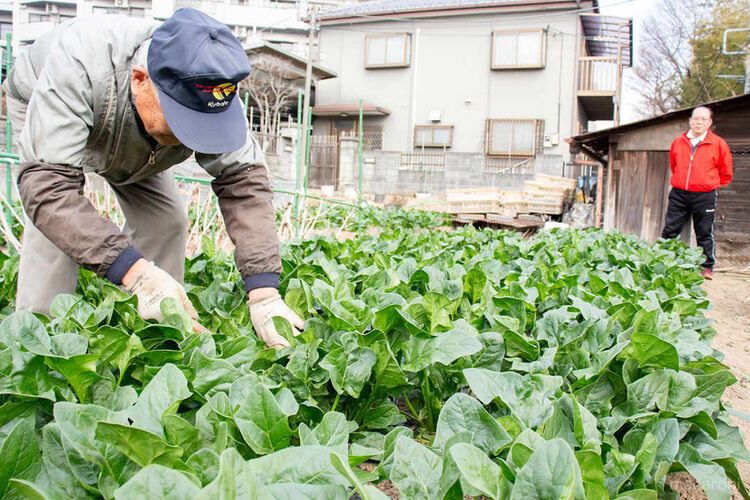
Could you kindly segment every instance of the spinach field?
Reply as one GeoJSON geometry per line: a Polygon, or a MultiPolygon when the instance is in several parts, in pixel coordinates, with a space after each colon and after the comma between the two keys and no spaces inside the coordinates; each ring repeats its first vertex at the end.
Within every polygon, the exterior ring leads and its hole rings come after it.
{"type": "Polygon", "coordinates": [[[750,498],[735,464],[750,457],[720,401],[726,388],[737,381],[710,345],[714,331],[705,315],[708,305],[697,271],[702,255],[673,241],[650,246],[622,234],[575,230],[543,232],[528,240],[514,233],[468,228],[445,232],[391,224],[383,217],[385,229],[377,236],[363,234],[346,242],[323,237],[284,245],[282,295],[306,321],[304,334],[293,338],[289,323],[276,323],[293,345],[280,351],[265,348],[252,331],[242,286],[231,256],[216,252],[205,239],[202,253],[186,262],[186,289],[211,335],[190,334],[189,319],[166,301],[164,324],[147,323],[138,316],[133,298],[89,272],[81,272],[78,294],[58,296],[49,318],[12,310],[17,257],[0,255],[0,497],[54,499],[105,498],[241,499],[245,498],[386,499],[376,485],[387,480],[399,490],[401,499],[461,499],[468,495],[496,499],[653,499],[672,495],[664,483],[669,472],[687,471],[701,484],[710,499],[729,499],[731,480],[746,499],[750,498]]]}

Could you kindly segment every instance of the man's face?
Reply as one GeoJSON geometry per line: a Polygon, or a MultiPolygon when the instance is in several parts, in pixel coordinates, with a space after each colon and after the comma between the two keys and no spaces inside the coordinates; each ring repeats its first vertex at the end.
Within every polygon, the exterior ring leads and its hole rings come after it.
{"type": "Polygon", "coordinates": [[[156,140],[159,144],[168,146],[179,145],[180,141],[175,137],[170,128],[162,111],[155,86],[149,77],[145,68],[138,66],[132,67],[131,82],[131,90],[134,97],[135,105],[137,111],[144,125],[146,132],[156,140]]]}
{"type": "Polygon", "coordinates": [[[712,124],[712,121],[710,113],[707,109],[700,108],[694,110],[690,118],[689,123],[692,132],[694,136],[700,136],[709,129],[712,124]]]}

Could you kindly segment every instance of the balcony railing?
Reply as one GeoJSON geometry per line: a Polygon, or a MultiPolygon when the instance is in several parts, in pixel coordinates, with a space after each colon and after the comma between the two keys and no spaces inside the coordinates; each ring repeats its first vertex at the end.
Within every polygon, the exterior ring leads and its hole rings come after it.
{"type": "Polygon", "coordinates": [[[615,93],[618,87],[619,69],[618,59],[615,57],[580,57],[578,66],[579,74],[579,81],[578,88],[579,94],[595,94],[600,93],[602,94],[615,93]]]}

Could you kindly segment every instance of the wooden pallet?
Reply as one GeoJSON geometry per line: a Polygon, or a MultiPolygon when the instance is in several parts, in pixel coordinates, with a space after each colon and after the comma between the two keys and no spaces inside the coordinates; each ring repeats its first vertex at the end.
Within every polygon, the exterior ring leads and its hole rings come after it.
{"type": "Polygon", "coordinates": [[[460,224],[471,224],[480,223],[498,227],[520,230],[538,229],[544,226],[544,221],[539,217],[525,215],[515,216],[491,213],[489,214],[459,214],[454,217],[454,222],[460,224]]]}
{"type": "MultiPolygon", "coordinates": [[[[556,215],[561,214],[566,203],[570,203],[575,192],[577,180],[543,174],[537,174],[534,180],[525,181],[523,190],[506,190],[495,187],[463,188],[445,190],[448,204],[447,211],[453,214],[489,215],[491,220],[493,214],[500,217],[514,217],[518,214],[543,214],[556,215]]],[[[470,220],[481,220],[476,216],[470,220]]],[[[489,220],[486,216],[484,220],[489,220]]]]}
{"type": "Polygon", "coordinates": [[[536,180],[550,184],[557,185],[561,185],[565,186],[568,190],[575,190],[578,182],[577,179],[555,176],[544,174],[536,174],[535,177],[536,180]]]}
{"type": "Polygon", "coordinates": [[[463,201],[448,201],[448,213],[459,214],[470,214],[501,213],[503,206],[501,202],[497,200],[467,200],[463,201]]]}
{"type": "Polygon", "coordinates": [[[505,192],[506,191],[499,188],[493,187],[487,187],[483,188],[468,188],[446,189],[446,201],[451,202],[476,201],[495,200],[499,201],[505,192]]]}

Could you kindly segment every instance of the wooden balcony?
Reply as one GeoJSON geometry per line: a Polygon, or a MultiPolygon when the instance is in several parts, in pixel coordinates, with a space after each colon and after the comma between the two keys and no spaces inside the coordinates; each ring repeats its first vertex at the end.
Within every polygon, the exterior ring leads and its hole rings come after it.
{"type": "Polygon", "coordinates": [[[578,86],[577,95],[581,104],[584,109],[589,120],[613,120],[615,116],[615,99],[619,92],[622,69],[620,60],[616,57],[587,56],[579,58],[578,69],[578,86]]]}

